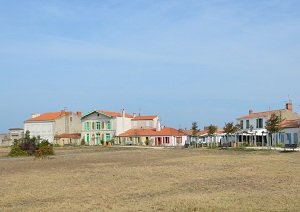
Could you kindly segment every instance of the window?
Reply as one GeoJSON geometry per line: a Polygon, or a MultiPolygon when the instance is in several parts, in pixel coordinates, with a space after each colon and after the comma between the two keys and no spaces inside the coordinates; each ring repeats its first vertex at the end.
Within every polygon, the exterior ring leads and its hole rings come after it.
{"type": "Polygon", "coordinates": [[[243,129],[243,120],[240,120],[240,129],[243,129]]]}
{"type": "Polygon", "coordinates": [[[106,122],[107,129],[111,129],[111,122],[109,121],[106,122]]]}
{"type": "Polygon", "coordinates": [[[86,134],[86,142],[90,142],[90,134],[86,134]]]}
{"type": "Polygon", "coordinates": [[[98,146],[101,142],[100,133],[97,133],[96,136],[96,143],[98,146]]]}
{"type": "Polygon", "coordinates": [[[298,133],[294,133],[294,144],[298,144],[298,133]]]}
{"type": "Polygon", "coordinates": [[[246,120],[246,129],[249,129],[250,127],[250,121],[248,120],[246,120]]]}
{"type": "Polygon", "coordinates": [[[70,117],[70,122],[72,122],[72,117],[70,117]]]}
{"type": "Polygon", "coordinates": [[[165,143],[168,144],[170,143],[169,138],[170,137],[165,137],[165,143]]]}
{"type": "Polygon", "coordinates": [[[96,130],[100,130],[101,128],[101,122],[96,122],[96,130]]]}
{"type": "Polygon", "coordinates": [[[111,135],[108,133],[106,133],[105,136],[105,141],[107,141],[111,140],[111,135]]]}
{"type": "Polygon", "coordinates": [[[290,144],[291,144],[291,133],[286,133],[287,137],[287,143],[290,144]]]}
{"type": "Polygon", "coordinates": [[[85,130],[90,130],[90,122],[85,122],[84,127],[85,130]]]}
{"type": "Polygon", "coordinates": [[[256,128],[263,128],[263,119],[261,118],[257,119],[256,120],[256,128]]]}

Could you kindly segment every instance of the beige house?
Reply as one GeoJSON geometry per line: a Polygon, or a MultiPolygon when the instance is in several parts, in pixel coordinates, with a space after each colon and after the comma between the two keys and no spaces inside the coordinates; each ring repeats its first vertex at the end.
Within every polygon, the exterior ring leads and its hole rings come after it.
{"type": "Polygon", "coordinates": [[[80,133],[81,129],[81,112],[77,112],[75,113],[62,110],[63,111],[57,112],[50,112],[42,114],[35,114],[29,119],[24,122],[24,131],[30,131],[31,137],[35,136],[35,137],[39,136],[43,139],[47,140],[51,143],[55,143],[55,137],[63,134],[67,134],[80,133]]]}

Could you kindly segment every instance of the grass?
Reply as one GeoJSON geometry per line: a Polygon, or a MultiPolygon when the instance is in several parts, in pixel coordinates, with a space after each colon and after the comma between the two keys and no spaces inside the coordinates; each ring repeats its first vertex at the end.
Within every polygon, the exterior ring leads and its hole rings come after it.
{"type": "Polygon", "coordinates": [[[300,153],[283,154],[273,151],[231,151],[212,149],[156,149],[85,147],[79,148],[69,147],[67,148],[55,148],[56,155],[44,160],[37,160],[30,158],[11,160],[4,157],[7,149],[0,149],[0,211],[121,211],[300,211],[300,153]]]}

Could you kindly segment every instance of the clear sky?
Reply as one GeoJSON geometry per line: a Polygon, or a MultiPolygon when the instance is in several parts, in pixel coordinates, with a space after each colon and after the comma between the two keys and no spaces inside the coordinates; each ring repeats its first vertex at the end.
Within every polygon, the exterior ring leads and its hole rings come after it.
{"type": "Polygon", "coordinates": [[[232,121],[248,112],[249,108],[258,111],[282,108],[289,97],[293,100],[295,110],[300,112],[300,0],[294,0],[125,0],[0,0],[0,133],[12,127],[23,127],[23,121],[33,113],[41,113],[49,111],[59,111],[65,107],[69,110],[86,112],[96,109],[103,109],[117,111],[124,107],[127,112],[140,112],[144,114],[159,114],[164,125],[175,127],[190,128],[192,121],[197,121],[200,127],[211,124],[216,124],[222,127],[225,122],[232,121]]]}

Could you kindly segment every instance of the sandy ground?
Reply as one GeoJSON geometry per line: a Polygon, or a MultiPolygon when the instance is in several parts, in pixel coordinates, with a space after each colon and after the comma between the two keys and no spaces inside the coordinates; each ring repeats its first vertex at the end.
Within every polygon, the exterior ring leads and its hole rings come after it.
{"type": "Polygon", "coordinates": [[[57,148],[55,156],[42,160],[30,158],[12,159],[5,158],[9,149],[0,148],[0,211],[300,211],[300,152],[283,153],[272,151],[244,151],[193,149],[162,149],[89,147],[81,148],[70,148],[57,148]]]}

